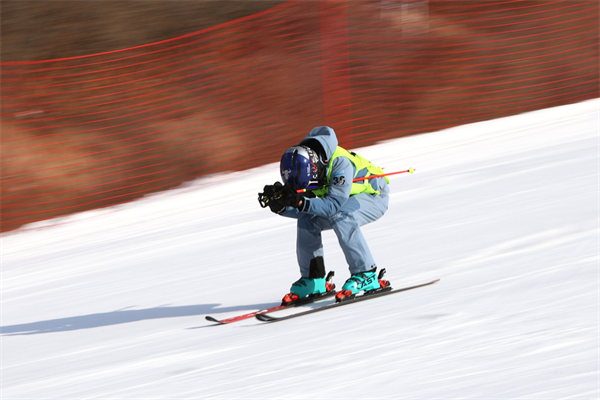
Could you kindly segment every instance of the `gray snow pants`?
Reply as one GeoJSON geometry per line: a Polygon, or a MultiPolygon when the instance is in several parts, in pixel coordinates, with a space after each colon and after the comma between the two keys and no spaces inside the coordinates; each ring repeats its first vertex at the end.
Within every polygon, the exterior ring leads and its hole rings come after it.
{"type": "Polygon", "coordinates": [[[310,261],[316,257],[324,255],[321,232],[332,228],[336,235],[349,267],[350,273],[353,274],[366,271],[377,266],[360,228],[361,226],[379,219],[387,211],[389,200],[387,191],[381,195],[363,193],[351,196],[341,209],[331,217],[327,218],[309,214],[297,213],[297,257],[302,277],[308,277],[310,261]]]}

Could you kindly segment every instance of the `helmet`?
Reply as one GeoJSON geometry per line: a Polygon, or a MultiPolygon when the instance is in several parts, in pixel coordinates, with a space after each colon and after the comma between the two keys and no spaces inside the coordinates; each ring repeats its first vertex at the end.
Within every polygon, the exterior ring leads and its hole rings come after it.
{"type": "Polygon", "coordinates": [[[301,145],[291,147],[285,151],[281,159],[280,166],[280,171],[283,182],[296,190],[307,188],[311,184],[317,184],[324,173],[324,168],[316,152],[309,147],[301,145]]]}

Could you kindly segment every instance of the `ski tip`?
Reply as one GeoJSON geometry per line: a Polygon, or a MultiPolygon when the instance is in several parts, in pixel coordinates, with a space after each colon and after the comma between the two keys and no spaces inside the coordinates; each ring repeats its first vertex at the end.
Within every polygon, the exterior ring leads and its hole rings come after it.
{"type": "Polygon", "coordinates": [[[440,281],[439,277],[438,279],[435,279],[426,283],[420,284],[422,285],[417,285],[417,287],[424,286],[428,286],[436,283],[440,281]]]}

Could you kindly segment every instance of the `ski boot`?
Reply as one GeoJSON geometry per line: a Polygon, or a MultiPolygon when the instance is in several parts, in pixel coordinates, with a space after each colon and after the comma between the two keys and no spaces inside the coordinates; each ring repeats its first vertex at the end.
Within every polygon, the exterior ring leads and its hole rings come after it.
{"type": "Polygon", "coordinates": [[[341,291],[336,294],[336,302],[339,302],[353,298],[358,294],[363,293],[363,295],[367,295],[383,291],[391,290],[391,285],[389,281],[382,279],[386,271],[384,268],[380,271],[378,277],[376,274],[376,268],[372,269],[372,270],[351,275],[351,276],[344,284],[341,291]]]}
{"type": "Polygon", "coordinates": [[[335,273],[329,272],[326,276],[323,256],[317,256],[310,261],[309,270],[309,276],[301,278],[292,285],[290,292],[283,298],[282,305],[287,305],[307,303],[314,301],[315,298],[334,294],[335,285],[330,282],[335,273]]]}
{"type": "Polygon", "coordinates": [[[299,304],[312,302],[317,298],[331,295],[335,293],[335,284],[331,283],[331,280],[334,275],[334,271],[330,271],[326,277],[320,278],[301,278],[292,284],[290,291],[290,293],[286,294],[282,300],[282,305],[288,306],[294,304],[299,304]]]}

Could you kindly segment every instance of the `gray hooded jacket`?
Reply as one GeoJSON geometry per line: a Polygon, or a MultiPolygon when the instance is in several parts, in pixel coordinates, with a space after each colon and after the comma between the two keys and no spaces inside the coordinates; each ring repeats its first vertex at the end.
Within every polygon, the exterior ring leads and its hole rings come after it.
{"type": "MultiPolygon", "coordinates": [[[[302,211],[290,208],[282,215],[292,217],[297,217],[299,213],[306,213],[328,218],[336,214],[349,199],[352,187],[352,181],[355,175],[355,167],[348,158],[342,156],[330,161],[333,162],[329,189],[327,195],[323,198],[304,198],[308,206],[302,207],[302,211]]],[[[332,128],[325,126],[321,126],[312,129],[300,144],[307,144],[306,142],[310,140],[318,140],[325,152],[326,159],[330,160],[338,145],[338,141],[335,133],[332,128]]],[[[383,179],[383,185],[381,195],[387,195],[388,191],[387,185],[383,179]]],[[[360,171],[359,176],[364,176],[367,171],[360,171]]]]}

